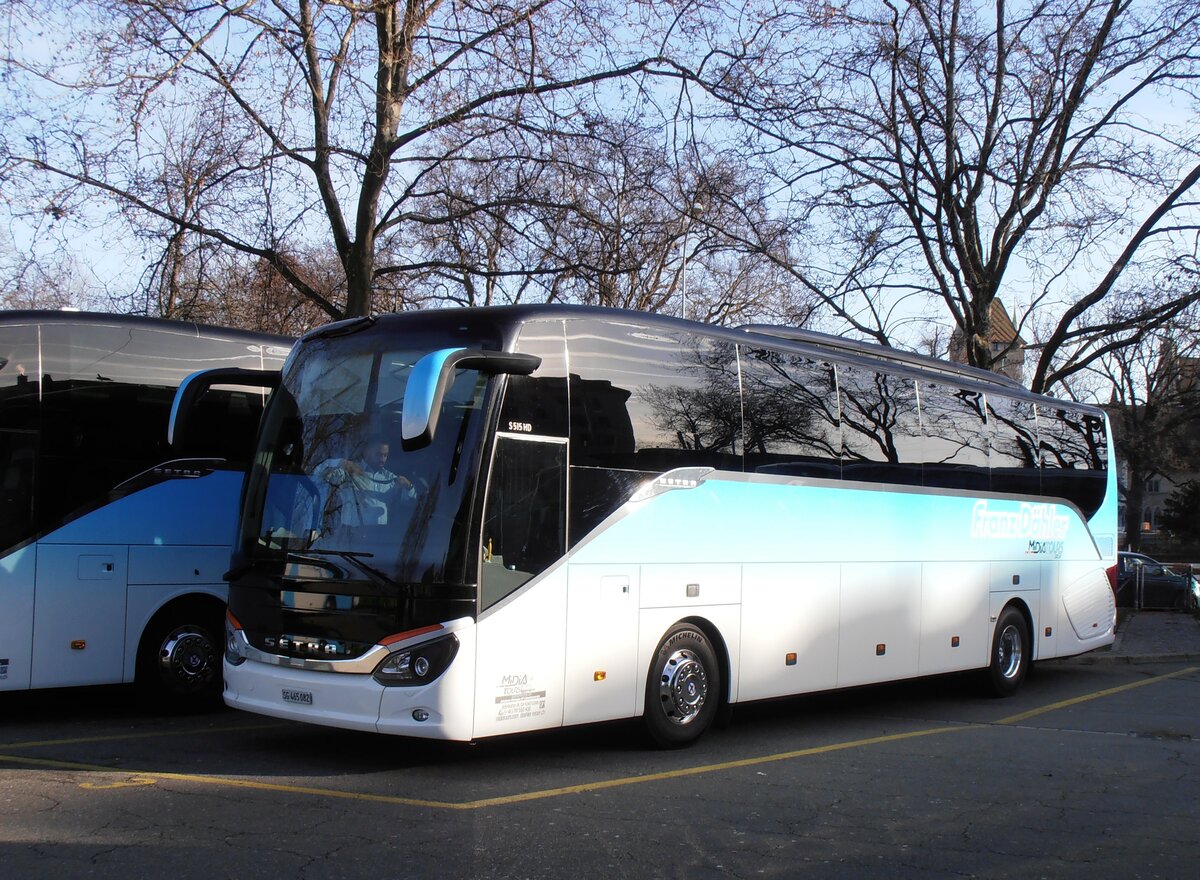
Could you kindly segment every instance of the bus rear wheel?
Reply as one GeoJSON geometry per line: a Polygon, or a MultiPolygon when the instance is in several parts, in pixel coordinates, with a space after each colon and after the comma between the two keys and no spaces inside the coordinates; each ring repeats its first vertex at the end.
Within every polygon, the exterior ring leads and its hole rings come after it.
{"type": "Polygon", "coordinates": [[[1001,614],[996,625],[988,670],[988,679],[992,692],[997,696],[1005,697],[1013,694],[1019,689],[1027,674],[1030,665],[1032,648],[1027,621],[1017,608],[1008,605],[1001,614]]]}
{"type": "Polygon", "coordinates": [[[650,736],[657,745],[664,748],[680,748],[697,740],[712,723],[720,704],[721,674],[716,655],[707,636],[692,624],[680,623],[671,628],[660,643],[649,670],[644,710],[644,719],[650,736]]]}
{"type": "Polygon", "coordinates": [[[222,686],[221,660],[222,656],[222,620],[217,610],[206,603],[191,601],[168,607],[159,613],[146,628],[139,647],[137,683],[156,707],[178,712],[201,711],[216,707],[220,701],[222,686]]]}

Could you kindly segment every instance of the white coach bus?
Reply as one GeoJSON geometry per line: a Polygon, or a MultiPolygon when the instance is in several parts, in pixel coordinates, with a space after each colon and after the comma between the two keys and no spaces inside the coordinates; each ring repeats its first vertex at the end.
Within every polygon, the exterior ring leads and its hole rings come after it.
{"type": "Polygon", "coordinates": [[[267,408],[245,496],[230,588],[224,672],[227,704],[271,716],[368,731],[459,740],[641,715],[661,745],[681,746],[700,736],[725,704],[978,668],[1001,695],[1016,691],[1034,660],[1082,653],[1113,642],[1115,607],[1106,570],[1115,565],[1117,499],[1108,426],[1101,410],[1038,396],[990,373],[800,330],[769,326],[723,329],[647,314],[566,305],[395,314],[329,325],[301,339],[267,408]]]}
{"type": "Polygon", "coordinates": [[[193,324],[105,314],[43,311],[0,311],[0,691],[139,681],[154,700],[178,708],[221,703],[220,662],[228,564],[235,531],[240,492],[266,394],[263,371],[278,371],[294,340],[193,324]],[[193,371],[219,368],[228,380],[257,375],[253,389],[218,388],[198,396],[188,442],[168,443],[169,416],[176,391],[193,371]]]}

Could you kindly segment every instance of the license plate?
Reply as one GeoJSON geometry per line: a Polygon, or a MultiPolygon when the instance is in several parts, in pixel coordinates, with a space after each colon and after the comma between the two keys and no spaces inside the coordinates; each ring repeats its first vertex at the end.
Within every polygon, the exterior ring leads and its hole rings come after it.
{"type": "Polygon", "coordinates": [[[312,692],[298,690],[282,689],[282,698],[285,702],[309,705],[313,705],[313,696],[312,692]]]}

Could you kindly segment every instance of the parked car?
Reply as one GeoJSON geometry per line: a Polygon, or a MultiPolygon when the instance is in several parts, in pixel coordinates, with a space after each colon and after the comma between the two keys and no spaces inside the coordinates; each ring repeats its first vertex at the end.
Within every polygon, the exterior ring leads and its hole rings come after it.
{"type": "Polygon", "coordinates": [[[1121,607],[1136,607],[1156,609],[1170,609],[1194,611],[1200,606],[1200,581],[1189,572],[1174,569],[1142,554],[1129,552],[1119,552],[1118,557],[1116,595],[1117,605],[1121,607]]]}

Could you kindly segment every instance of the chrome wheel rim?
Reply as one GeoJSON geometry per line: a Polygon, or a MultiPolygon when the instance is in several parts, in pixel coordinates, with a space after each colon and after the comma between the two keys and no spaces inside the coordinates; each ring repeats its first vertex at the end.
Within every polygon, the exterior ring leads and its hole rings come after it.
{"type": "Polygon", "coordinates": [[[170,633],[163,642],[159,654],[159,672],[165,682],[178,691],[188,692],[201,689],[213,680],[217,667],[217,657],[215,647],[209,637],[203,632],[191,627],[180,627],[170,633]]]}
{"type": "Polygon", "coordinates": [[[671,654],[664,666],[660,676],[660,699],[665,716],[671,722],[681,726],[693,722],[698,716],[706,701],[708,688],[707,674],[701,661],[697,654],[687,649],[680,649],[671,654]]]}
{"type": "Polygon", "coordinates": [[[996,660],[996,666],[1001,676],[1007,680],[1013,680],[1017,675],[1021,666],[1023,654],[1023,647],[1021,634],[1019,628],[1014,624],[1009,624],[1001,632],[997,641],[996,660]]]}

